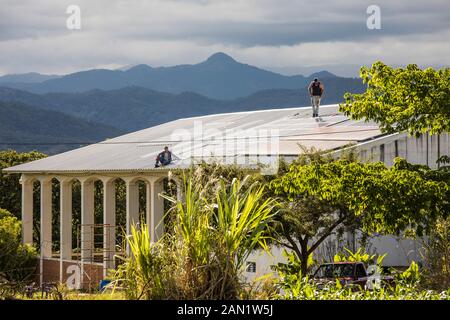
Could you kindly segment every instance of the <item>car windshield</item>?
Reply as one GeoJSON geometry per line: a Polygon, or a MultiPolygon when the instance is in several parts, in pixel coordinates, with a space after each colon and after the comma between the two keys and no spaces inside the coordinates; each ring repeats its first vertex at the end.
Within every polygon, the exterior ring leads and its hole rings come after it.
{"type": "Polygon", "coordinates": [[[353,271],[354,265],[352,264],[326,264],[328,265],[323,265],[319,267],[315,274],[315,277],[320,278],[328,278],[345,277],[349,277],[353,276],[353,271]]]}

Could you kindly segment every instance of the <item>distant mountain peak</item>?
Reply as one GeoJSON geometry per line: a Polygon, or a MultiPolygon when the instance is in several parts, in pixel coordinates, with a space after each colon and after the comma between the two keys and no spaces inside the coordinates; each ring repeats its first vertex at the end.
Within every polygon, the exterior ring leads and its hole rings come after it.
{"type": "Polygon", "coordinates": [[[317,79],[324,78],[332,78],[337,77],[336,75],[332,73],[325,70],[317,72],[316,72],[310,75],[309,78],[319,78],[317,79]]]}
{"type": "Polygon", "coordinates": [[[210,62],[219,63],[233,63],[237,62],[230,56],[222,52],[217,52],[210,56],[206,61],[207,62],[212,63],[210,62]]]}
{"type": "Polygon", "coordinates": [[[146,64],[137,64],[139,65],[135,65],[127,69],[126,71],[139,71],[144,70],[142,71],[150,70],[153,68],[146,64]]]}

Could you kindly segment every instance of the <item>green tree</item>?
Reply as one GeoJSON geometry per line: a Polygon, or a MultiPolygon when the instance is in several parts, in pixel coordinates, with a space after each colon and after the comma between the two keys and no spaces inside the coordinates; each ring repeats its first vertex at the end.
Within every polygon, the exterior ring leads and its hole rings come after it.
{"type": "Polygon", "coordinates": [[[361,80],[368,86],[363,94],[345,94],[345,103],[340,105],[340,111],[354,119],[365,119],[377,122],[383,132],[391,133],[401,131],[407,131],[411,134],[418,135],[427,132],[434,134],[450,131],[450,67],[437,70],[430,68],[422,70],[415,64],[411,64],[404,68],[393,68],[379,61],[369,68],[362,67],[360,73],[361,80]]]}
{"type": "Polygon", "coordinates": [[[37,266],[36,253],[35,249],[28,245],[23,245],[21,242],[21,222],[8,211],[0,208],[0,280],[15,281],[23,281],[30,277],[35,271],[37,266]]]}
{"type": "Polygon", "coordinates": [[[4,151],[0,151],[0,208],[3,208],[11,212],[16,217],[20,218],[21,214],[21,195],[20,174],[7,174],[2,171],[3,169],[24,163],[40,159],[45,158],[45,154],[35,151],[24,153],[20,153],[14,150],[8,150],[4,151]]]}
{"type": "Polygon", "coordinates": [[[383,163],[363,163],[346,159],[333,160],[315,156],[302,155],[299,160],[291,164],[288,171],[273,180],[270,184],[272,191],[281,198],[285,205],[279,218],[279,240],[280,244],[295,251],[302,262],[302,273],[306,275],[308,258],[319,246],[323,241],[339,228],[347,226],[359,227],[367,233],[376,233],[399,234],[406,230],[413,230],[418,236],[428,231],[436,219],[447,214],[449,182],[434,180],[429,170],[412,170],[404,160],[396,159],[394,166],[388,169],[383,163]]]}

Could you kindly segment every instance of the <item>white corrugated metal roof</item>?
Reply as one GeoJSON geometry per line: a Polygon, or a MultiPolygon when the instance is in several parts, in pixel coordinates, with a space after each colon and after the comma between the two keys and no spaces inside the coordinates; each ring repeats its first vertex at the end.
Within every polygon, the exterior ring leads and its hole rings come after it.
{"type": "Polygon", "coordinates": [[[351,143],[357,143],[382,135],[378,127],[371,123],[353,121],[338,113],[338,105],[330,105],[320,107],[321,118],[311,118],[311,108],[299,108],[279,109],[211,115],[177,120],[70,151],[39,160],[5,169],[6,172],[74,172],[141,171],[162,170],[154,168],[155,157],[167,144],[175,156],[175,161],[164,169],[187,167],[192,159],[207,160],[211,158],[253,156],[296,155],[301,152],[299,145],[325,150],[335,149],[351,143]]]}

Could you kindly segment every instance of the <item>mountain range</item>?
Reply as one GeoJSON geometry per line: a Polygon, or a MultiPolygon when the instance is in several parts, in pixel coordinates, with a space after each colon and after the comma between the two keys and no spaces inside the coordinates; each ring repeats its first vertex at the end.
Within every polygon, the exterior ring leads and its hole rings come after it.
{"type": "Polygon", "coordinates": [[[231,99],[249,95],[261,90],[281,88],[286,89],[298,89],[303,87],[315,77],[324,78],[337,77],[326,70],[306,77],[302,75],[286,76],[265,70],[246,64],[240,63],[224,53],[215,53],[205,61],[192,65],[180,65],[168,67],[159,67],[155,68],[144,64],[134,66],[126,70],[118,70],[96,69],[72,73],[60,77],[56,77],[39,82],[23,82],[17,81],[8,83],[0,81],[1,85],[24,90],[35,93],[64,92],[82,92],[94,89],[111,90],[131,86],[138,86],[168,93],[178,94],[187,91],[191,91],[215,99],[231,99]]]}
{"type": "Polygon", "coordinates": [[[4,85],[6,86],[10,85],[13,86],[16,84],[20,85],[23,84],[38,83],[43,82],[47,80],[53,79],[61,77],[62,76],[54,75],[47,75],[34,72],[29,72],[31,73],[17,74],[10,74],[2,76],[0,76],[0,85],[4,85]]]}
{"type": "Polygon", "coordinates": [[[98,123],[91,122],[58,112],[44,110],[22,104],[18,102],[6,102],[0,101],[0,150],[5,149],[14,149],[20,151],[27,151],[35,149],[51,154],[62,152],[74,148],[80,147],[88,143],[92,143],[104,139],[122,134],[122,131],[112,127],[98,123]]]}
{"type": "Polygon", "coordinates": [[[307,76],[285,76],[237,62],[232,58],[222,53],[216,53],[200,64],[154,68],[144,65],[135,66],[125,70],[94,70],[79,72],[63,76],[48,76],[30,73],[30,74],[0,77],[0,99],[3,103],[0,109],[1,128],[0,135],[0,148],[6,148],[4,143],[26,141],[29,149],[33,148],[50,153],[58,152],[76,147],[72,142],[91,142],[113,137],[120,134],[145,128],[176,119],[218,113],[257,110],[262,109],[307,106],[310,104],[307,86],[312,78],[317,77],[325,84],[325,93],[321,104],[340,103],[345,92],[361,93],[366,89],[359,79],[338,77],[325,71],[307,76]],[[40,144],[46,142],[70,143],[59,146],[40,144]],[[62,131],[60,135],[55,128],[62,131]]]}
{"type": "MultiPolygon", "coordinates": [[[[41,109],[60,112],[88,121],[97,122],[129,132],[145,128],[176,119],[218,113],[245,111],[310,105],[309,96],[306,89],[270,89],[259,91],[248,96],[229,100],[212,99],[193,92],[185,92],[178,94],[173,94],[135,86],[112,90],[101,90],[97,89],[79,93],[57,93],[37,94],[10,88],[0,87],[0,101],[19,102],[41,109]]],[[[341,102],[344,93],[348,91],[357,93],[363,91],[363,87],[359,80],[349,79],[332,78],[327,80],[326,85],[327,91],[323,98],[322,104],[327,104],[341,102]]]]}

